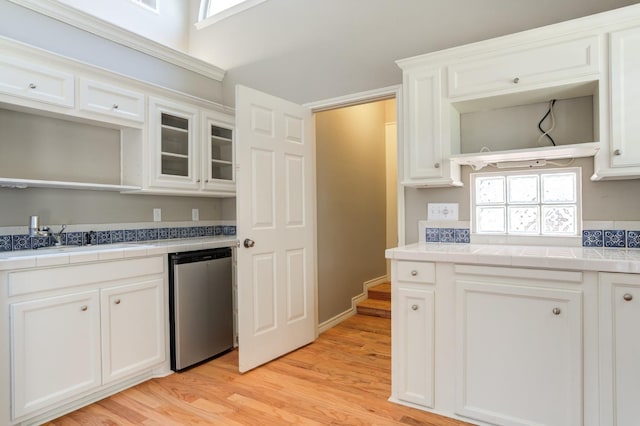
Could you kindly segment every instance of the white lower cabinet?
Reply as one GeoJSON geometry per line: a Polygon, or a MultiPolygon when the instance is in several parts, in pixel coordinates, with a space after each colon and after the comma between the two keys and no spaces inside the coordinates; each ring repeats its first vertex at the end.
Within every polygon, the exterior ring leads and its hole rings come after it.
{"type": "Polygon", "coordinates": [[[600,278],[601,326],[600,330],[601,358],[600,368],[601,374],[601,398],[603,399],[600,424],[623,426],[637,425],[640,419],[640,328],[640,275],[630,274],[601,273],[600,278]]]}
{"type": "Polygon", "coordinates": [[[458,414],[483,421],[503,425],[582,425],[582,299],[579,291],[527,287],[519,285],[500,285],[458,280],[456,284],[456,327],[457,345],[456,410],[458,414]]]}
{"type": "Polygon", "coordinates": [[[98,290],[55,297],[51,297],[25,302],[12,304],[10,308],[11,320],[13,378],[12,382],[13,404],[13,417],[17,418],[95,388],[101,384],[100,369],[100,308],[98,290]]]}

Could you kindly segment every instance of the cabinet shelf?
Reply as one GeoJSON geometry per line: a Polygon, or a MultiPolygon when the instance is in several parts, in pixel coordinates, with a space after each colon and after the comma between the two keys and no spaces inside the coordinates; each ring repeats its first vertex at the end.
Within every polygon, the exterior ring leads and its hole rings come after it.
{"type": "Polygon", "coordinates": [[[161,154],[162,156],[178,158],[183,159],[187,159],[190,157],[187,155],[169,152],[164,152],[164,150],[161,154]]]}
{"type": "Polygon", "coordinates": [[[227,161],[221,160],[213,159],[210,161],[214,164],[221,165],[226,165],[231,166],[233,163],[231,161],[227,161]]]}
{"type": "Polygon", "coordinates": [[[507,162],[522,162],[540,160],[552,160],[576,158],[587,157],[594,157],[600,148],[600,142],[591,142],[589,143],[583,143],[567,145],[499,151],[490,151],[484,152],[452,155],[449,158],[452,163],[459,165],[467,165],[472,166],[475,170],[479,170],[491,164],[497,164],[507,162]]]}
{"type": "Polygon", "coordinates": [[[31,187],[38,188],[76,189],[85,190],[123,191],[133,191],[142,189],[138,186],[120,185],[81,182],[57,181],[26,179],[4,178],[0,178],[0,187],[22,189],[31,187]]]}

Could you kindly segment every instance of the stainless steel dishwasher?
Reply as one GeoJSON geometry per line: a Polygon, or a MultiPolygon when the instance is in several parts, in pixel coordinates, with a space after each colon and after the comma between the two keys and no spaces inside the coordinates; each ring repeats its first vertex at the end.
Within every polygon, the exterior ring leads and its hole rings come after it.
{"type": "Polygon", "coordinates": [[[212,249],[169,254],[169,286],[171,357],[171,368],[175,371],[179,371],[218,355],[233,347],[233,312],[231,248],[212,249]]]}

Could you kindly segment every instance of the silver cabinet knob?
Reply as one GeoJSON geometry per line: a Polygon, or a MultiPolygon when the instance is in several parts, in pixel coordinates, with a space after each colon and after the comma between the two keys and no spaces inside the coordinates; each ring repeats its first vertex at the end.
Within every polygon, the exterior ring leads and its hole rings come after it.
{"type": "Polygon", "coordinates": [[[210,181],[207,179],[205,179],[204,182],[207,183],[210,181]]]}
{"type": "Polygon", "coordinates": [[[119,107],[119,105],[117,104],[113,104],[112,107],[114,109],[118,109],[119,107]]]}
{"type": "Polygon", "coordinates": [[[419,309],[419,306],[415,304],[414,303],[411,307],[412,310],[415,311],[419,309]]]}
{"type": "Polygon", "coordinates": [[[197,179],[196,182],[199,183],[201,182],[201,179],[197,179]]]}
{"type": "Polygon", "coordinates": [[[246,248],[250,248],[254,247],[255,243],[253,240],[247,238],[247,239],[244,240],[244,247],[246,248]]]}
{"type": "Polygon", "coordinates": [[[412,276],[416,276],[418,275],[418,271],[416,270],[412,270],[411,273],[412,276]]]}
{"type": "Polygon", "coordinates": [[[32,83],[30,83],[28,87],[31,89],[35,89],[37,88],[36,84],[32,83]]]}
{"type": "Polygon", "coordinates": [[[518,84],[520,80],[520,79],[521,78],[517,77],[513,79],[513,83],[515,84],[518,84]]]}
{"type": "Polygon", "coordinates": [[[438,169],[439,167],[440,169],[440,163],[435,163],[434,166],[434,168],[438,169]]]}
{"type": "Polygon", "coordinates": [[[552,311],[554,315],[559,315],[561,313],[561,309],[556,307],[555,309],[554,307],[552,311]]]}
{"type": "Polygon", "coordinates": [[[628,293],[626,293],[623,295],[623,299],[626,301],[631,301],[633,299],[633,295],[628,293]]]}
{"type": "Polygon", "coordinates": [[[121,302],[121,300],[119,299],[117,299],[113,302],[117,305],[119,305],[121,302]]]}
{"type": "Polygon", "coordinates": [[[88,310],[88,306],[84,305],[82,306],[81,307],[81,311],[86,311],[88,310]]]}
{"type": "Polygon", "coordinates": [[[618,156],[622,155],[622,153],[620,149],[617,149],[613,151],[614,155],[618,156]]]}

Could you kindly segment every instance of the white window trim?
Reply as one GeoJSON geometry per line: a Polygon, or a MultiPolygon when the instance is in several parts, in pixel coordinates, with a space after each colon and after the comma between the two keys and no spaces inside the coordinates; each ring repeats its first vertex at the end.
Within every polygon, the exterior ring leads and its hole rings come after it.
{"type": "MultiPolygon", "coordinates": [[[[470,178],[470,214],[471,228],[470,239],[471,243],[480,244],[512,244],[535,245],[572,246],[581,246],[582,222],[582,177],[581,168],[577,167],[570,168],[558,168],[535,170],[494,172],[484,173],[471,173],[470,178]],[[558,173],[565,173],[567,172],[576,173],[576,225],[576,235],[534,235],[508,234],[508,222],[504,223],[506,228],[505,233],[478,234],[476,230],[476,200],[475,181],[476,177],[499,176],[507,176],[558,173]]],[[[505,206],[509,205],[505,199],[505,206]]]]}
{"type": "Polygon", "coordinates": [[[153,1],[155,2],[155,7],[153,7],[148,4],[148,0],[129,0],[131,1],[135,4],[148,11],[159,15],[159,11],[158,0],[153,1]]]}
{"type": "Polygon", "coordinates": [[[216,14],[207,17],[210,0],[201,0],[200,11],[200,21],[195,24],[196,29],[200,30],[208,26],[225,19],[238,13],[242,12],[260,4],[268,0],[246,0],[234,6],[216,14]]]}

